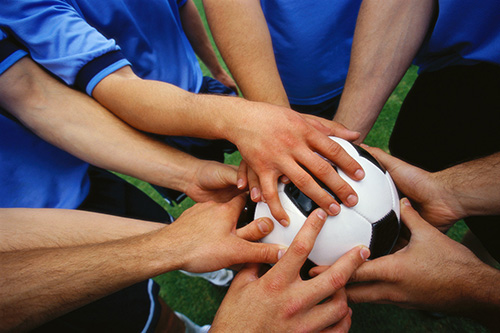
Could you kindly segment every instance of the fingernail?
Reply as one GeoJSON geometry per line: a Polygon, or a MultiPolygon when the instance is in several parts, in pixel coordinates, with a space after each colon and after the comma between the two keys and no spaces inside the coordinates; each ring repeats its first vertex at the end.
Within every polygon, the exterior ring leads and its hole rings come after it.
{"type": "Polygon", "coordinates": [[[263,220],[261,219],[259,219],[257,223],[257,225],[260,231],[264,234],[268,234],[270,231],[269,225],[263,220]]]}
{"type": "Polygon", "coordinates": [[[284,219],[282,219],[281,221],[280,219],[280,224],[284,226],[284,227],[288,227],[290,223],[288,220],[284,219]]]}
{"type": "Polygon", "coordinates": [[[338,215],[340,211],[340,207],[337,203],[333,203],[329,206],[329,210],[332,215],[338,215]]]}
{"type": "Polygon", "coordinates": [[[281,182],[285,184],[286,184],[290,183],[290,179],[286,176],[282,176],[281,178],[281,182]]]}
{"type": "Polygon", "coordinates": [[[360,180],[364,178],[365,176],[365,172],[361,169],[357,169],[359,170],[356,170],[354,174],[355,178],[360,180]]]}
{"type": "Polygon", "coordinates": [[[407,198],[403,198],[402,201],[402,203],[406,206],[407,206],[411,207],[411,203],[410,202],[407,198]]]}
{"type": "Polygon", "coordinates": [[[259,198],[260,194],[259,190],[257,189],[259,188],[253,187],[251,190],[251,199],[255,201],[256,200],[259,198]]]}
{"type": "Polygon", "coordinates": [[[358,197],[354,195],[353,196],[352,194],[348,196],[346,200],[349,205],[352,206],[356,205],[358,202],[358,197]]]}
{"type": "Polygon", "coordinates": [[[243,179],[238,179],[237,184],[237,188],[239,189],[243,189],[244,185],[244,183],[243,179]]]}
{"type": "Polygon", "coordinates": [[[353,312],[351,308],[349,308],[349,316],[352,317],[353,312]]]}
{"type": "Polygon", "coordinates": [[[369,258],[370,254],[370,250],[366,247],[364,245],[360,251],[360,254],[363,260],[365,261],[369,258]]]}
{"type": "Polygon", "coordinates": [[[287,250],[287,248],[283,248],[279,250],[278,255],[278,260],[280,260],[286,252],[287,250]]]}
{"type": "Polygon", "coordinates": [[[327,215],[325,211],[321,209],[318,209],[317,211],[317,215],[321,220],[325,220],[327,217],[327,215]]]}
{"type": "Polygon", "coordinates": [[[309,274],[310,277],[312,278],[318,275],[315,271],[310,271],[309,274]]]}
{"type": "Polygon", "coordinates": [[[359,146],[364,147],[370,148],[370,146],[364,143],[359,144],[361,145],[359,146]]]}

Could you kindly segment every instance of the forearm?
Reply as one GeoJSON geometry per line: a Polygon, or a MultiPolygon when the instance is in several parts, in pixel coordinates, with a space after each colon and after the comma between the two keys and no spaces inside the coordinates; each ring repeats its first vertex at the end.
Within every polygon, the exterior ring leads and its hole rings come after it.
{"type": "Polygon", "coordinates": [[[431,174],[436,183],[448,193],[447,197],[454,201],[449,205],[463,218],[469,216],[500,214],[500,152],[486,157],[457,165],[439,172],[431,174]]]}
{"type": "Polygon", "coordinates": [[[0,251],[10,251],[27,250],[37,248],[42,248],[76,246],[105,242],[143,234],[162,228],[164,224],[160,223],[141,221],[83,211],[58,209],[7,208],[9,209],[0,209],[0,251]]]}
{"type": "Polygon", "coordinates": [[[289,107],[289,103],[277,69],[271,39],[265,18],[260,6],[260,2],[256,0],[240,1],[210,0],[204,0],[205,9],[210,27],[218,48],[245,97],[250,100],[266,102],[289,107]],[[238,38],[234,36],[246,36],[243,38],[238,38]]]}
{"type": "Polygon", "coordinates": [[[218,60],[202,21],[196,6],[192,0],[188,0],[184,6],[180,10],[181,19],[184,31],[195,52],[211,72],[214,76],[223,69],[218,60]]]}
{"type": "Polygon", "coordinates": [[[77,91],[70,89],[50,76],[28,58],[25,58],[2,75],[0,82],[1,104],[36,134],[50,143],[94,165],[132,176],[151,183],[184,191],[192,179],[192,173],[200,166],[202,162],[190,156],[158,142],[130,127],[91,98],[77,91]]]}
{"type": "Polygon", "coordinates": [[[357,22],[354,36],[349,70],[339,109],[334,119],[352,130],[362,132],[361,141],[365,137],[373,125],[386,101],[410,65],[428,31],[435,8],[435,0],[414,0],[410,1],[392,0],[388,1],[364,0],[361,6],[357,22]]]}
{"type": "MultiPolygon", "coordinates": [[[[192,136],[210,139],[227,139],[235,144],[248,119],[255,117],[264,108],[261,104],[247,101],[241,98],[235,97],[191,93],[164,82],[140,79],[133,74],[130,68],[126,67],[103,79],[96,87],[94,91],[94,96],[98,101],[125,121],[138,129],[154,133],[168,135],[192,136]]],[[[272,111],[267,105],[268,113],[272,111]]]]}
{"type": "Polygon", "coordinates": [[[0,302],[0,330],[4,331],[29,329],[118,290],[170,270],[178,268],[173,264],[175,255],[169,258],[169,250],[154,240],[155,231],[146,235],[98,244],[5,252],[0,253],[0,265],[2,269],[0,288],[2,295],[0,302]],[[78,288],[75,288],[75,281],[78,281],[78,288]]]}
{"type": "Polygon", "coordinates": [[[455,290],[460,290],[461,297],[457,303],[450,306],[451,312],[474,319],[488,328],[493,332],[500,330],[500,321],[497,319],[500,312],[500,271],[481,262],[477,267],[466,276],[459,277],[458,280],[462,280],[462,284],[459,284],[455,290]]]}

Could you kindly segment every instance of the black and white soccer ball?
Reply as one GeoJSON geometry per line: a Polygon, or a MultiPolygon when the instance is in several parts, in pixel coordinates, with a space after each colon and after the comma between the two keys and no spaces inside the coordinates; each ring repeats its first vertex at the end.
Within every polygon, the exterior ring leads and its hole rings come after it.
{"type": "MultiPolygon", "coordinates": [[[[400,213],[398,192],[388,172],[379,164],[375,158],[362,148],[347,141],[336,137],[330,137],[335,141],[360,164],[365,172],[364,180],[358,181],[352,180],[331,162],[332,166],[339,174],[354,190],[357,194],[359,199],[357,205],[353,207],[348,207],[342,204],[340,213],[335,216],[329,216],[316,240],[314,247],[309,256],[310,260],[317,265],[331,265],[346,252],[358,245],[365,245],[371,250],[371,259],[388,254],[396,242],[400,229],[400,213]]],[[[289,246],[311,212],[319,206],[300,191],[293,183],[285,184],[280,182],[278,186],[279,197],[283,207],[289,216],[291,225],[284,227],[273,218],[267,204],[262,202],[256,204],[254,218],[269,217],[274,221],[274,230],[261,241],[263,242],[289,246]]],[[[337,202],[342,203],[324,184],[318,183],[329,193],[336,198],[337,202]]]]}

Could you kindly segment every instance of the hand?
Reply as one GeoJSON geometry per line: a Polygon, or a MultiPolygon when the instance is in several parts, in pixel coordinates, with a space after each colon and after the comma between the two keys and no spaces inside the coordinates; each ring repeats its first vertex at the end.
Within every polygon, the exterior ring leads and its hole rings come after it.
{"type": "Polygon", "coordinates": [[[378,148],[374,148],[362,145],[387,169],[399,190],[410,199],[424,219],[444,232],[448,230],[455,222],[465,216],[462,208],[456,199],[441,180],[438,173],[431,173],[404,162],[384,152],[378,148]]]}
{"type": "Polygon", "coordinates": [[[197,202],[205,202],[211,200],[217,202],[227,202],[237,195],[242,193],[236,186],[237,174],[236,167],[212,161],[204,160],[199,160],[198,167],[190,169],[193,171],[190,175],[190,179],[186,181],[187,187],[184,191],[190,198],[197,202]]]}
{"type": "Polygon", "coordinates": [[[299,272],[313,246],[314,242],[326,219],[326,213],[319,208],[311,214],[287,251],[277,264],[259,278],[259,265],[249,265],[236,276],[217,313],[212,326],[212,331],[259,332],[317,331],[324,329],[347,332],[350,326],[351,319],[344,292],[344,287],[350,276],[366,259],[369,255],[369,251],[364,247],[358,247],[352,250],[342,257],[324,273],[311,280],[303,281],[300,277],[299,272]],[[320,304],[326,297],[328,300],[320,304]]]}
{"type": "Polygon", "coordinates": [[[411,232],[411,239],[407,246],[394,254],[378,258],[363,265],[353,274],[352,281],[363,283],[348,285],[347,290],[348,298],[356,303],[365,302],[387,303],[399,305],[405,307],[444,312],[454,312],[458,313],[474,306],[466,294],[473,289],[480,288],[481,280],[473,281],[485,265],[466,248],[440,232],[421,218],[418,214],[410,205],[408,199],[404,198],[401,202],[401,213],[402,219],[411,232]]]}
{"type": "Polygon", "coordinates": [[[238,94],[238,88],[234,80],[233,79],[224,69],[221,68],[217,71],[211,72],[214,79],[218,80],[220,82],[238,94]]]}
{"type": "MultiPolygon", "coordinates": [[[[332,215],[338,214],[340,210],[339,204],[315,182],[313,178],[306,169],[332,189],[346,206],[354,206],[357,202],[357,195],[349,185],[332,169],[331,165],[318,155],[318,153],[335,163],[352,179],[359,180],[364,177],[364,173],[360,165],[343,150],[340,145],[331,140],[328,135],[341,136],[350,140],[357,138],[359,133],[349,131],[339,124],[312,116],[304,116],[285,108],[258,103],[267,107],[260,109],[255,109],[253,114],[245,116],[244,127],[238,127],[232,141],[238,146],[243,159],[258,177],[259,185],[251,185],[250,191],[255,187],[260,195],[260,200],[265,200],[268,204],[273,215],[281,224],[288,225],[288,216],[280,204],[277,192],[277,186],[278,178],[284,175],[322,208],[332,215]]],[[[238,177],[239,188],[243,188],[249,183],[244,171],[240,170],[238,177]]]]}
{"type": "Polygon", "coordinates": [[[212,271],[238,264],[247,263],[275,263],[286,248],[280,245],[259,243],[254,243],[273,230],[274,224],[270,219],[266,218],[257,219],[246,226],[237,230],[236,224],[246,202],[246,196],[243,194],[233,198],[230,202],[221,204],[213,202],[199,203],[187,210],[173,223],[160,231],[166,233],[165,240],[171,243],[170,248],[175,249],[173,254],[168,255],[176,256],[177,268],[195,273],[212,271]]]}

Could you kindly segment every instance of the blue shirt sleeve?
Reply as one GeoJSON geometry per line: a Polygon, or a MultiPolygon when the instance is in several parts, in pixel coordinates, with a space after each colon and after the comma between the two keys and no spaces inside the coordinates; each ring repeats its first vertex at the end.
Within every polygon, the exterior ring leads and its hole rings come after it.
{"type": "Polygon", "coordinates": [[[4,31],[0,30],[0,75],[2,74],[9,68],[19,60],[28,54],[25,51],[11,39],[7,35],[4,31]]]}
{"type": "Polygon", "coordinates": [[[78,88],[91,94],[94,87],[101,79],[120,68],[130,64],[119,51],[119,47],[113,39],[108,39],[91,26],[80,14],[77,9],[63,0],[8,0],[0,2],[0,25],[8,27],[12,32],[27,48],[31,56],[35,61],[60,78],[69,85],[74,85],[78,88]],[[86,70],[90,72],[81,73],[86,70]]]}

